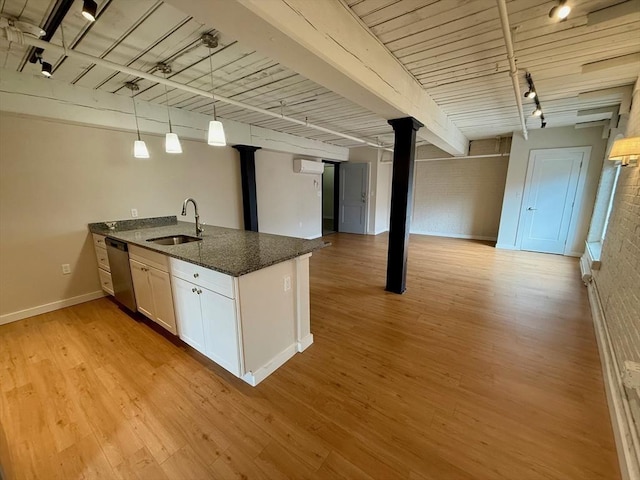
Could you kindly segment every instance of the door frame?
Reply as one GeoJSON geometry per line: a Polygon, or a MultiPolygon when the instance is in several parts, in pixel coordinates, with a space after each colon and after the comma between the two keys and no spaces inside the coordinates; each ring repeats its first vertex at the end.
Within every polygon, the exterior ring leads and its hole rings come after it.
{"type": "MultiPolygon", "coordinates": [[[[343,162],[337,161],[327,160],[323,159],[322,162],[328,164],[334,165],[334,177],[333,194],[334,200],[333,204],[334,208],[333,217],[333,231],[338,234],[339,218],[339,190],[340,168],[340,164],[343,162]]],[[[323,223],[324,219],[322,214],[324,209],[322,209],[320,223],[321,221],[321,233],[323,229],[323,223]]],[[[321,187],[322,197],[322,201],[323,203],[324,192],[321,187]]]]}
{"type": "Polygon", "coordinates": [[[516,240],[517,249],[522,251],[522,242],[524,235],[523,223],[524,213],[526,206],[525,204],[530,192],[534,162],[536,152],[551,152],[555,151],[567,153],[572,152],[581,152],[583,155],[583,162],[581,167],[572,211],[565,246],[562,255],[569,256],[580,257],[583,252],[575,251],[571,249],[578,231],[578,221],[583,208],[584,193],[591,157],[592,146],[582,146],[580,147],[568,147],[552,148],[530,149],[524,188],[521,200],[520,211],[518,219],[517,235],[516,240]]]}

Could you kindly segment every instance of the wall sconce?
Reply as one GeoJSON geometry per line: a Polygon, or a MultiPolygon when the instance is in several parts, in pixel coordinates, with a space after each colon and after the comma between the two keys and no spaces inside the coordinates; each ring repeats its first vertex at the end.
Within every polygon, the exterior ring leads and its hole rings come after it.
{"type": "Polygon", "coordinates": [[[637,137],[622,138],[615,140],[608,158],[612,161],[620,161],[622,166],[629,166],[627,165],[637,166],[640,155],[640,136],[635,136],[637,137]]]}

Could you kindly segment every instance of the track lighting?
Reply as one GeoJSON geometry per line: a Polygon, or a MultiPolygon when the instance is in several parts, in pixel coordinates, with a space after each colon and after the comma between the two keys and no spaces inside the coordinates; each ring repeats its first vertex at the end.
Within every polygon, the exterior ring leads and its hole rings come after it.
{"type": "Polygon", "coordinates": [[[532,112],[532,116],[540,118],[541,122],[541,128],[545,128],[547,124],[544,117],[543,112],[541,105],[531,74],[527,72],[525,75],[525,78],[528,84],[529,89],[524,95],[525,98],[533,99],[536,107],[534,111],[532,112]]]}
{"type": "Polygon", "coordinates": [[[565,20],[571,12],[571,8],[568,4],[567,0],[559,0],[558,4],[551,9],[549,13],[549,17],[559,20],[565,20]]]}
{"type": "Polygon", "coordinates": [[[209,122],[208,135],[208,144],[212,146],[226,146],[226,138],[222,122],[217,120],[216,113],[215,96],[213,95],[214,87],[212,56],[211,49],[217,47],[218,43],[217,37],[209,33],[207,33],[202,35],[202,42],[208,47],[210,68],[210,75],[213,99],[214,119],[209,122]]]}
{"type": "Polygon", "coordinates": [[[146,159],[150,158],[148,150],[144,141],[141,140],[138,122],[137,115],[136,105],[134,97],[134,92],[139,90],[139,86],[132,82],[128,82],[124,85],[131,90],[131,96],[133,104],[135,121],[136,123],[137,139],[134,143],[134,157],[146,159]]]}
{"type": "Polygon", "coordinates": [[[93,22],[96,20],[97,8],[97,3],[93,0],[84,0],[83,3],[82,14],[85,18],[91,22],[93,22]]]}
{"type": "Polygon", "coordinates": [[[48,78],[52,77],[52,66],[50,63],[40,60],[41,66],[41,71],[42,75],[48,78]]]}

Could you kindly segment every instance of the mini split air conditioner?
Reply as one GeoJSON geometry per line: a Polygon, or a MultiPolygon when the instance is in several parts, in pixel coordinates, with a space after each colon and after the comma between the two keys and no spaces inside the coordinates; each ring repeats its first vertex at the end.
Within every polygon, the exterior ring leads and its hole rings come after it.
{"type": "Polygon", "coordinates": [[[307,174],[322,174],[324,171],[324,163],[310,160],[302,159],[293,159],[293,166],[294,172],[298,173],[307,174]]]}

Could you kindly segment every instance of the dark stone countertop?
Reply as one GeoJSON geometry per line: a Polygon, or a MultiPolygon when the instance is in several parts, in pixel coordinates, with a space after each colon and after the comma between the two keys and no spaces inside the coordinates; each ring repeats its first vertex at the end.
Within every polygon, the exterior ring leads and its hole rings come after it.
{"type": "Polygon", "coordinates": [[[103,235],[135,245],[236,277],[315,251],[328,245],[321,239],[308,240],[304,239],[214,226],[205,225],[201,241],[168,246],[147,242],[148,239],[183,234],[195,237],[195,223],[178,222],[175,216],[134,220],[118,221],[115,229],[109,229],[104,222],[88,224],[90,232],[103,235]]]}

